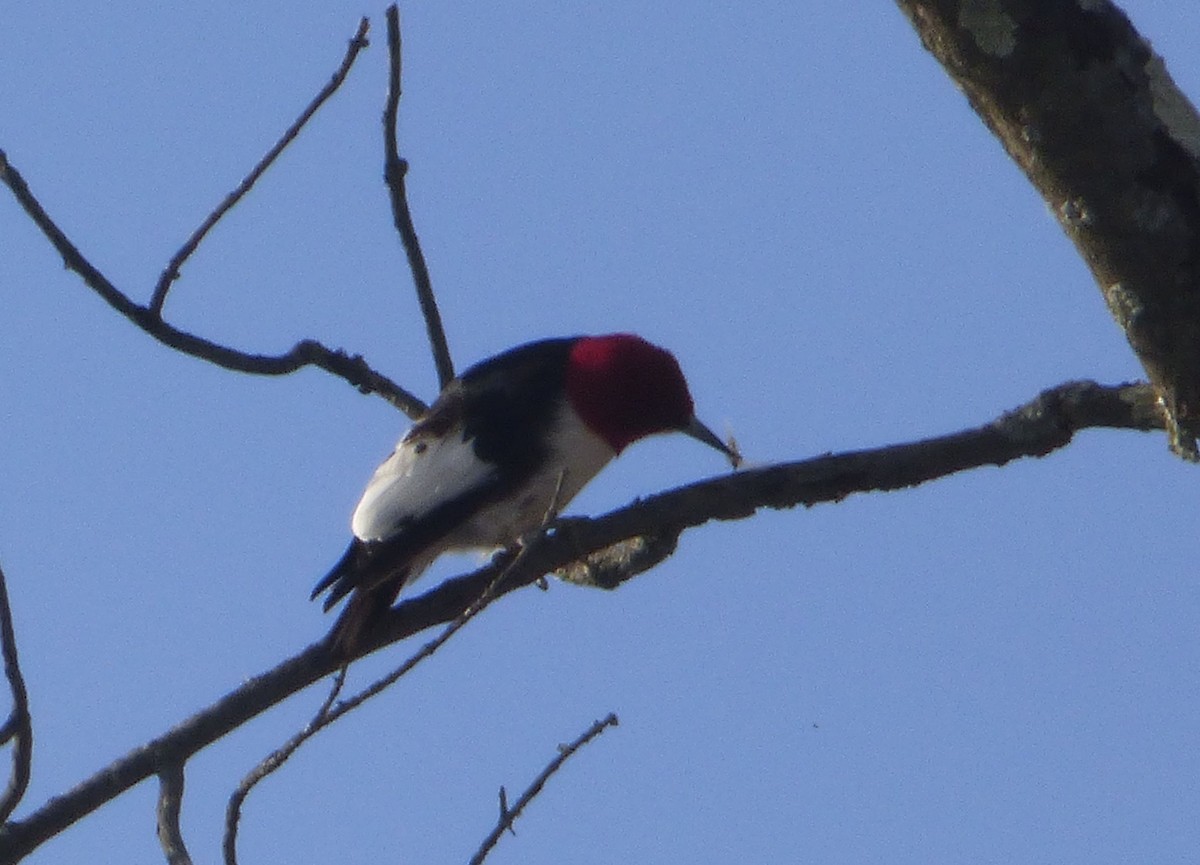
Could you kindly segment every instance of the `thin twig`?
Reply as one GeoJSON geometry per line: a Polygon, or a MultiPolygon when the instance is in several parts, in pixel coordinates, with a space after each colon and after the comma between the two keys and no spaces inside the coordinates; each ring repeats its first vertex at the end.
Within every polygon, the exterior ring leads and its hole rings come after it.
{"type": "Polygon", "coordinates": [[[185,845],[180,826],[181,809],[184,790],[184,767],[182,762],[174,762],[163,767],[158,774],[160,781],[160,790],[157,808],[158,837],[167,861],[168,865],[193,865],[185,845]]]}
{"type": "MultiPolygon", "coordinates": [[[[502,565],[474,600],[434,639],[428,642],[391,673],[361,691],[353,697],[341,703],[329,713],[322,726],[326,726],[389,687],[405,675],[419,663],[431,656],[455,634],[499,597],[497,591],[511,573],[524,565],[526,556],[535,548],[536,540],[529,545],[523,545],[518,553],[502,565]]],[[[548,511],[547,518],[552,515],[548,511]]]]}
{"type": "Polygon", "coordinates": [[[385,159],[385,181],[389,190],[395,227],[400,235],[406,254],[424,319],[441,389],[454,377],[454,368],[428,270],[407,202],[406,185],[408,162],[399,155],[397,141],[398,106],[401,95],[402,50],[398,7],[394,4],[386,9],[389,57],[389,86],[383,118],[385,159]]]}
{"type": "Polygon", "coordinates": [[[339,669],[331,693],[311,721],[281,746],[266,757],[244,778],[231,797],[227,807],[224,849],[226,865],[237,865],[236,852],[236,836],[241,807],[250,791],[255,785],[278,769],[306,742],[321,731],[397,682],[420,663],[430,657],[496,598],[495,590],[512,569],[521,563],[521,554],[517,554],[491,581],[474,601],[465,609],[434,639],[426,643],[394,670],[346,700],[334,704],[342,689],[348,667],[348,662],[339,669]]]}
{"type": "Polygon", "coordinates": [[[0,744],[12,743],[13,766],[9,782],[0,798],[0,823],[6,822],[23,797],[30,781],[33,740],[32,722],[28,704],[28,694],[20,666],[13,622],[4,573],[0,568],[0,648],[13,703],[9,716],[0,730],[0,744]]]}
{"type": "Polygon", "coordinates": [[[298,733],[282,746],[263,759],[252,771],[245,776],[229,799],[227,806],[223,847],[225,865],[237,865],[236,842],[242,806],[249,793],[259,782],[282,766],[303,743],[315,732],[315,728],[328,713],[341,692],[344,685],[347,668],[344,664],[336,673],[329,693],[310,722],[298,733]]]}
{"type": "Polygon", "coordinates": [[[477,600],[460,613],[454,620],[450,622],[436,638],[427,642],[393,671],[346,700],[341,702],[327,714],[320,725],[309,733],[309,737],[383,691],[399,680],[421,662],[430,657],[470,621],[495,599],[495,588],[506,571],[491,582],[477,600]]]}
{"type": "Polygon", "coordinates": [[[152,314],[160,316],[169,290],[180,275],[180,267],[194,252],[207,234],[219,221],[251,188],[282,152],[298,135],[303,127],[323,104],[329,99],[345,80],[360,51],[368,45],[369,20],[363,16],[340,66],[331,79],[310,102],[295,121],[245,178],[208,216],[171,259],[162,273],[154,289],[149,309],[152,314]]]}
{"type": "Polygon", "coordinates": [[[427,408],[424,402],[366,364],[362,357],[331,349],[314,340],[302,340],[286,353],[278,355],[250,354],[233,349],[181,330],[167,323],[149,307],[138,304],[120,290],[85,257],[45,211],[19,172],[9,161],[4,151],[0,149],[0,180],[6,184],[27,214],[49,240],[63,260],[66,267],[80,276],[84,282],[113,308],[143,331],[168,347],[234,371],[271,376],[289,374],[307,366],[316,366],[344,379],[365,394],[376,393],[413,419],[419,417],[427,408]]]}
{"type": "MultiPolygon", "coordinates": [[[[498,598],[582,557],[596,554],[623,540],[652,534],[675,533],[716,520],[743,520],[762,508],[781,509],[841,501],[855,493],[904,489],[975,467],[1004,464],[1019,458],[1046,455],[1068,444],[1076,431],[1096,427],[1161,431],[1164,417],[1153,388],[1145,384],[1104,387],[1091,382],[1072,382],[1047,390],[1022,407],[980,427],[921,441],[742,470],[646,497],[629,506],[592,519],[575,519],[568,533],[546,532],[522,553],[521,562],[501,567],[494,564],[444,583],[397,606],[358,648],[359,657],[435,626],[455,620],[497,580],[497,571],[508,571],[493,591],[498,598]]],[[[62,795],[54,797],[23,818],[0,825],[0,863],[15,862],[85,816],[174,761],[184,760],[258,715],[339,668],[346,659],[324,639],[249,681],[162,735],[124,755],[62,795]]]]}
{"type": "Polygon", "coordinates": [[[359,692],[334,706],[334,698],[339,694],[349,662],[340,668],[338,681],[333,693],[310,723],[260,763],[243,781],[231,799],[227,813],[226,865],[236,865],[236,860],[231,857],[230,830],[236,832],[237,812],[249,791],[256,783],[279,768],[299,747],[319,732],[397,682],[423,661],[430,657],[495,599],[495,589],[521,559],[519,554],[486,586],[481,594],[434,638],[426,643],[398,667],[359,692]]]}
{"type": "Polygon", "coordinates": [[[618,726],[618,717],[613,713],[609,713],[604,719],[596,721],[579,737],[567,745],[560,745],[558,754],[541,772],[519,798],[513,808],[507,808],[505,789],[501,786],[501,813],[496,825],[482,843],[470,861],[470,865],[480,865],[495,846],[505,831],[511,831],[514,822],[524,809],[540,792],[551,776],[557,772],[568,758],[601,734],[608,726],[618,726]]]}

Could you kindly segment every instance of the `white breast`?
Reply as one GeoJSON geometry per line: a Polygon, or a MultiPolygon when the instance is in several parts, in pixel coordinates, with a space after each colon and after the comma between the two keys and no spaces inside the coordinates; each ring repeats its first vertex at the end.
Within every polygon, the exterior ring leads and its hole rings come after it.
{"type": "Polygon", "coordinates": [[[583,424],[572,410],[564,407],[556,421],[555,432],[551,439],[555,444],[544,466],[514,495],[482,510],[448,537],[444,549],[461,548],[497,547],[512,543],[522,535],[540,526],[552,507],[556,516],[615,455],[612,448],[583,424]]]}

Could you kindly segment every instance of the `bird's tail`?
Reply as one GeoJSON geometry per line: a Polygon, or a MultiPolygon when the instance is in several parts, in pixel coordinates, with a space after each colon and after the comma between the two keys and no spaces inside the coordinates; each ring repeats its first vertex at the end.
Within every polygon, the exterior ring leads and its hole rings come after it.
{"type": "Polygon", "coordinates": [[[398,567],[384,561],[369,546],[356,539],[350,545],[343,556],[313,590],[311,598],[315,599],[323,592],[328,592],[323,605],[326,612],[349,594],[349,599],[327,637],[329,644],[338,655],[348,660],[360,652],[368,635],[382,620],[411,574],[411,567],[407,565],[398,567]]]}
{"type": "Polygon", "coordinates": [[[369,558],[365,546],[356,539],[347,548],[344,554],[325,576],[317,583],[310,595],[310,600],[314,600],[324,592],[329,591],[323,603],[323,609],[326,613],[343,597],[351,592],[360,582],[360,573],[369,558]]]}
{"type": "Polygon", "coordinates": [[[407,570],[390,576],[386,582],[368,588],[364,587],[354,590],[331,630],[327,639],[338,656],[348,660],[359,654],[364,647],[371,633],[379,626],[394,603],[407,579],[407,570]]]}

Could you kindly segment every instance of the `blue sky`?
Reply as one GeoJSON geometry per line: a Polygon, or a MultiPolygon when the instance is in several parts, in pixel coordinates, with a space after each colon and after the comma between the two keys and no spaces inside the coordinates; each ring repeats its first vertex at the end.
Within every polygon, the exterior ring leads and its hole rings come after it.
{"type": "MultiPolygon", "coordinates": [[[[1191,861],[1199,844],[1200,776],[1196,470],[1169,456],[1161,436],[1096,430],[1050,458],[969,473],[920,488],[693,530],[669,562],[610,595],[558,584],[506,597],[400,685],[319,737],[251,795],[242,823],[242,862],[465,861],[495,821],[499,785],[518,792],[565,742],[611,710],[622,720],[557,775],[489,863],[960,862],[1091,863],[1191,861]]],[[[981,423],[1068,378],[1126,381],[1142,375],[1090,277],[1050,214],[891,4],[488,4],[445,2],[403,8],[406,61],[401,150],[413,162],[409,194],[459,367],[536,336],[633,329],[677,352],[703,418],[759,464],[909,440],[981,423]]],[[[1,203],[0,559],[8,578],[37,732],[31,808],[320,636],[330,622],[306,596],[346,544],[349,513],[365,480],[407,424],[391,407],[315,370],[276,380],[236,375],[168,351],[117,317],[71,275],[7,195],[1,203]]],[[[145,301],[165,261],[330,76],[361,14],[372,17],[374,40],[341,92],[186,266],[165,308],[176,325],[251,351],[279,352],[305,336],[348,349],[427,397],[436,382],[382,185],[379,118],[386,83],[383,8],[312,2],[8,5],[0,35],[0,144],[71,237],[122,289],[145,301]]],[[[217,861],[225,799],[243,774],[314,712],[325,692],[312,688],[190,762],[183,828],[197,861],[217,861]]],[[[575,500],[575,513],[599,513],[660,489],[726,470],[720,456],[678,436],[639,443],[575,500]]],[[[29,862],[163,861],[153,833],[154,784],[144,784],[36,852],[29,862]]],[[[1150,1],[1124,4],[1187,94],[1200,97],[1200,6],[1150,1]]],[[[398,646],[354,670],[360,683],[398,663],[412,647],[398,646]]],[[[441,564],[420,586],[474,564],[464,559],[441,564]]]]}

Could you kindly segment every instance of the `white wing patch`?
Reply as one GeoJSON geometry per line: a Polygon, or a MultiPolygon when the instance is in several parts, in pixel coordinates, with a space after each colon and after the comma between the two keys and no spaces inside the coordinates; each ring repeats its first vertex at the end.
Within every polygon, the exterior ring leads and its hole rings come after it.
{"type": "Polygon", "coordinates": [[[439,505],[492,481],[497,475],[495,468],[477,458],[471,442],[462,440],[458,434],[430,438],[402,439],[391,456],[378,467],[368,483],[352,517],[351,526],[354,535],[364,541],[386,540],[398,534],[408,523],[423,516],[439,505]]]}

